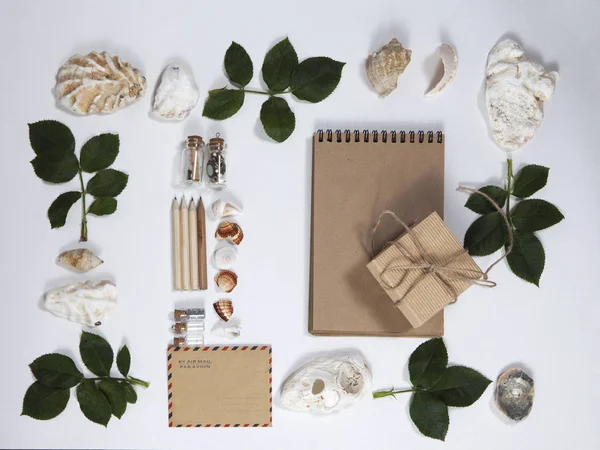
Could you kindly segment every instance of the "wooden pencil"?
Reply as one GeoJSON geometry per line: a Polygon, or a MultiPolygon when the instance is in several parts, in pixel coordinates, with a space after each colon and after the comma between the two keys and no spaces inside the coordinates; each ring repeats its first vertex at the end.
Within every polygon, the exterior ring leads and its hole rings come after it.
{"type": "Polygon", "coordinates": [[[172,235],[173,257],[173,264],[174,290],[182,290],[182,278],[181,255],[181,235],[180,216],[179,205],[176,198],[174,198],[172,204],[172,235]]]}
{"type": "Polygon", "coordinates": [[[189,227],[188,206],[185,200],[185,196],[184,195],[180,207],[180,215],[182,240],[181,253],[182,268],[183,276],[183,290],[190,290],[191,284],[190,261],[190,256],[189,241],[190,243],[189,227]]]}
{"type": "Polygon", "coordinates": [[[193,198],[192,198],[189,204],[188,214],[190,242],[189,241],[190,260],[191,290],[199,290],[199,255],[197,229],[197,210],[193,198]]]}
{"type": "Polygon", "coordinates": [[[208,288],[207,271],[207,264],[206,243],[207,245],[206,232],[205,209],[202,199],[200,197],[197,210],[197,227],[199,262],[198,266],[199,276],[199,290],[205,290],[208,288]]]}

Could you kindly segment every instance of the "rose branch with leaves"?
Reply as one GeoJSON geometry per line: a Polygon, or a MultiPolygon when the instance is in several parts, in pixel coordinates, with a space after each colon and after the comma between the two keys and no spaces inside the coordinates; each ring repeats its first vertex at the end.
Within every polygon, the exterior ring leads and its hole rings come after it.
{"type": "Polygon", "coordinates": [[[237,89],[223,88],[210,91],[203,110],[203,116],[216,120],[224,120],[236,114],[243,105],[246,94],[258,94],[270,97],[261,105],[260,120],[267,135],[280,144],[291,135],[295,128],[295,116],[285,99],[280,95],[293,94],[297,99],[316,104],[328,97],[336,88],[341,78],[342,70],[345,64],[326,57],[316,57],[308,58],[299,63],[296,52],[289,39],[285,38],[267,52],[262,67],[262,77],[269,90],[247,89],[246,87],[253,77],[253,64],[246,50],[239,44],[232,42],[225,55],[224,66],[227,77],[237,89]]]}
{"type": "Polygon", "coordinates": [[[491,381],[475,370],[464,366],[448,366],[448,355],[444,342],[440,337],[425,342],[418,347],[409,358],[409,371],[412,388],[400,390],[379,391],[372,394],[375,399],[389,396],[396,398],[396,394],[412,393],[410,408],[410,417],[421,433],[428,437],[444,441],[449,427],[448,407],[466,407],[471,405],[479,399],[491,381]]]}
{"type": "MultiPolygon", "coordinates": [[[[526,165],[513,177],[512,159],[507,160],[507,178],[506,189],[491,184],[478,189],[493,199],[502,208],[506,204],[506,216],[512,229],[513,241],[512,249],[506,256],[508,266],[515,275],[538,286],[545,266],[545,255],[544,248],[534,232],[548,228],[563,220],[564,216],[553,204],[543,200],[529,198],[545,186],[548,178],[549,168],[537,165],[526,165]],[[511,197],[521,200],[511,209],[511,197]]],[[[473,193],[466,202],[465,207],[481,215],[467,230],[464,240],[464,246],[472,256],[484,256],[492,254],[504,246],[506,252],[508,245],[508,231],[503,217],[485,198],[473,193]]]]}
{"type": "Polygon", "coordinates": [[[28,389],[24,395],[22,414],[40,420],[50,420],[62,413],[66,407],[70,397],[70,389],[77,386],[76,394],[82,413],[91,421],[106,427],[112,414],[120,420],[126,410],[127,404],[136,404],[137,394],[133,386],[149,387],[149,383],[133,377],[129,375],[131,360],[130,352],[125,344],[116,356],[117,367],[123,378],[110,377],[114,354],[110,344],[101,336],[83,331],[79,348],[84,365],[98,377],[86,378],[77,368],[72,359],[64,355],[55,353],[43,355],[30,364],[30,368],[36,380],[28,389]]]}
{"type": "Polygon", "coordinates": [[[78,200],[82,200],[80,241],[84,242],[88,240],[87,218],[88,214],[99,216],[110,215],[117,210],[117,196],[127,187],[128,175],[120,171],[109,168],[115,160],[119,152],[119,136],[115,134],[101,134],[93,137],[86,142],[81,149],[79,161],[75,153],[75,139],[69,128],[60,122],[51,119],[29,124],[29,139],[36,156],[31,162],[36,175],[45,182],[58,184],[73,180],[78,174],[81,191],[69,191],[58,196],[48,208],[48,218],[53,229],[64,226],[69,210],[78,200]],[[95,174],[84,187],[83,172],[95,174]],[[86,210],[86,194],[96,197],[90,206],[86,210]]]}

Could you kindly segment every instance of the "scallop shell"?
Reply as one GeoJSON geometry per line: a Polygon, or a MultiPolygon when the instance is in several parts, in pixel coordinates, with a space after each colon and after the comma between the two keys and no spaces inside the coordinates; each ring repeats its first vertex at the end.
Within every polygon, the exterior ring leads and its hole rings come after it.
{"type": "Polygon", "coordinates": [[[375,91],[381,96],[386,96],[396,89],[398,77],[404,72],[411,60],[411,50],[406,49],[400,44],[396,38],[394,38],[379,51],[374,53],[367,58],[366,67],[367,76],[375,91]]]}
{"type": "Polygon", "coordinates": [[[98,113],[103,114],[111,114],[141,98],[146,93],[146,80],[139,70],[122,61],[116,56],[111,56],[106,52],[91,52],[87,55],[74,54],[60,69],[57,76],[56,93],[59,101],[67,109],[82,115],[98,113]]]}
{"type": "Polygon", "coordinates": [[[224,217],[242,215],[242,208],[232,202],[228,202],[218,199],[213,203],[212,208],[212,212],[215,218],[219,219],[224,217]]]}
{"type": "Polygon", "coordinates": [[[87,249],[79,248],[62,252],[58,257],[57,262],[64,266],[73,268],[81,272],[86,272],[95,268],[102,264],[103,260],[96,256],[94,253],[87,249]]]}
{"type": "Polygon", "coordinates": [[[442,44],[439,48],[439,53],[443,67],[443,74],[440,80],[436,84],[436,85],[425,93],[425,97],[433,97],[437,95],[452,82],[456,74],[458,66],[458,59],[455,51],[449,44],[442,44]]]}
{"type": "Polygon", "coordinates": [[[221,270],[215,277],[215,282],[220,289],[228,293],[232,291],[237,285],[237,276],[234,272],[227,270],[221,270]]]}
{"type": "Polygon", "coordinates": [[[495,396],[496,404],[502,413],[512,420],[516,421],[520,421],[526,418],[532,409],[534,397],[534,382],[532,378],[522,370],[517,368],[512,368],[505,371],[498,377],[495,396]]]}
{"type": "Polygon", "coordinates": [[[218,228],[215,234],[215,237],[221,239],[230,239],[234,244],[238,245],[242,242],[243,238],[243,233],[241,227],[236,223],[225,221],[220,223],[218,228]]]}
{"type": "Polygon", "coordinates": [[[216,313],[224,322],[228,322],[231,318],[234,312],[232,301],[223,299],[217,301],[213,303],[213,307],[216,313]]]}
{"type": "Polygon", "coordinates": [[[227,269],[231,269],[234,265],[237,257],[237,251],[233,247],[228,245],[217,249],[214,254],[214,258],[216,266],[221,270],[227,269]]]}

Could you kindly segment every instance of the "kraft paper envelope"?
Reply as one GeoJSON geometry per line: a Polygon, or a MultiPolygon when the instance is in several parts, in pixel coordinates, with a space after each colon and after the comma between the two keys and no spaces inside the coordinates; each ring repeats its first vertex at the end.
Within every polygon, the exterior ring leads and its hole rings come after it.
{"type": "Polygon", "coordinates": [[[223,346],[219,347],[168,347],[168,375],[169,427],[270,427],[272,423],[271,346],[223,346]]]}
{"type": "MultiPolygon", "coordinates": [[[[417,336],[443,336],[443,310],[417,329],[413,328],[366,267],[371,260],[371,232],[382,210],[392,210],[411,227],[435,211],[443,218],[444,194],[444,138],[442,134],[406,134],[403,143],[402,134],[393,135],[380,133],[366,133],[314,134],[313,145],[312,209],[310,271],[309,332],[314,335],[417,336]]],[[[388,242],[395,239],[404,231],[391,221],[386,221],[378,234],[376,253],[388,242]]]]}

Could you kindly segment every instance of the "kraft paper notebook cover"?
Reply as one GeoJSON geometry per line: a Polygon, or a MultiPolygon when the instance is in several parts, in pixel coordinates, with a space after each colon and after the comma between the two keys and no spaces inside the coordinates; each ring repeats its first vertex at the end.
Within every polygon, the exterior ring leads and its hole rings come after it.
{"type": "Polygon", "coordinates": [[[271,373],[272,355],[270,346],[218,346],[214,347],[168,347],[168,391],[169,427],[270,427],[272,423],[272,382],[271,373]]]}
{"type": "MultiPolygon", "coordinates": [[[[366,267],[371,259],[371,233],[380,213],[387,209],[395,211],[410,227],[435,211],[443,218],[444,190],[444,137],[441,132],[344,132],[318,131],[313,138],[312,209],[310,271],[309,332],[314,335],[415,336],[443,336],[443,310],[419,328],[414,328],[396,307],[366,267]]],[[[386,221],[378,232],[375,249],[378,253],[386,242],[397,238],[402,232],[395,223],[386,221]]]]}

